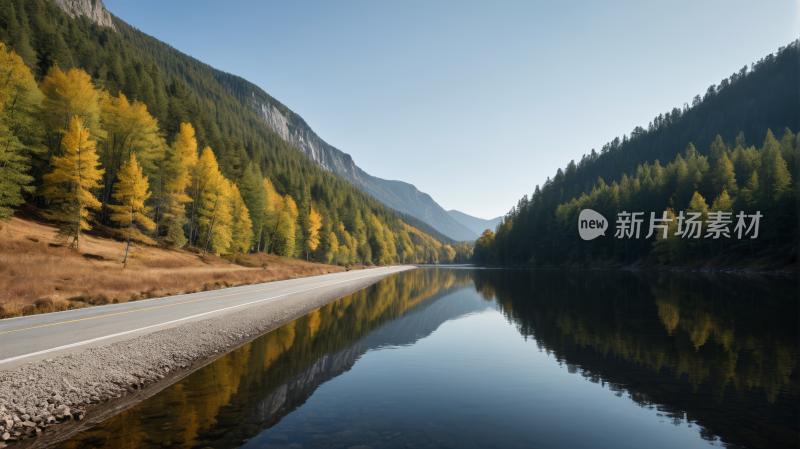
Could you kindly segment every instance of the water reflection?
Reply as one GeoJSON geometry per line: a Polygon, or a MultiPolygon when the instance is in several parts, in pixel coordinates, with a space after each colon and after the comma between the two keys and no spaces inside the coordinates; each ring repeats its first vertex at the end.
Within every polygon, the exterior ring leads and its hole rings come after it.
{"type": "MultiPolygon", "coordinates": [[[[601,447],[602,438],[575,439],[556,429],[570,422],[552,423],[534,432],[532,423],[558,419],[558,409],[567,407],[566,415],[580,421],[580,409],[620,407],[619,403],[584,397],[574,385],[565,391],[554,388],[578,375],[639,405],[643,411],[681,428],[700,426],[697,440],[744,447],[795,447],[798,439],[797,294],[795,283],[777,279],[617,272],[470,270],[431,268],[402,273],[332,303],[262,337],[202,369],[150,399],[63,444],[61,448],[98,447],[110,448],[175,447],[198,448],[348,447],[366,443],[376,447],[601,447]],[[483,312],[497,309],[529,344],[521,347],[483,312]],[[542,365],[532,344],[567,369],[528,374],[542,365]],[[449,319],[466,325],[444,327],[449,319]],[[454,388],[463,388],[449,397],[443,391],[454,388]],[[360,371],[341,376],[358,364],[360,371]],[[421,349],[420,339],[434,341],[421,349]]],[[[627,427],[599,429],[608,434],[637,434],[632,417],[627,427]]],[[[638,434],[642,442],[655,437],[638,434]]]]}
{"type": "Polygon", "coordinates": [[[796,447],[798,441],[797,284],[792,281],[770,277],[693,274],[567,271],[527,271],[525,276],[513,271],[475,271],[475,287],[486,298],[495,298],[503,314],[516,325],[519,332],[566,364],[570,373],[579,373],[593,383],[605,383],[620,395],[625,393],[643,407],[655,407],[676,425],[685,420],[703,425],[702,436],[708,440],[750,447],[796,447]]]}

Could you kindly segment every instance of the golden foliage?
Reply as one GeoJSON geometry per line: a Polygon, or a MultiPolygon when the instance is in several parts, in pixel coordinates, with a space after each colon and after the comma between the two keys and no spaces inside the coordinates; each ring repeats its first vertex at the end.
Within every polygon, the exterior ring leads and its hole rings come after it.
{"type": "Polygon", "coordinates": [[[42,117],[46,135],[46,140],[52,156],[60,153],[61,139],[68,131],[73,117],[77,117],[80,121],[91,133],[87,138],[95,140],[104,138],[105,134],[100,126],[100,94],[94,87],[88,74],[81,69],[70,69],[66,74],[55,65],[41,83],[40,87],[44,95],[42,103],[42,117]]]}
{"type": "Polygon", "coordinates": [[[322,223],[322,216],[316,211],[312,205],[310,208],[308,223],[306,247],[309,251],[314,251],[320,243],[319,233],[322,223]]]}
{"type": "Polygon", "coordinates": [[[67,222],[61,229],[63,236],[73,236],[73,241],[69,244],[78,250],[80,231],[92,229],[88,222],[90,215],[89,209],[98,209],[102,205],[90,191],[98,187],[104,171],[98,167],[98,156],[95,150],[95,142],[89,139],[89,130],[84,127],[80,119],[76,117],[70,121],[69,128],[62,141],[63,147],[63,156],[53,156],[52,163],[55,171],[44,176],[45,183],[41,193],[50,200],[61,204],[62,208],[61,213],[57,217],[67,222]]]}
{"type": "MultiPolygon", "coordinates": [[[[148,188],[148,182],[142,171],[133,152],[128,161],[117,174],[119,181],[115,184],[113,197],[121,204],[108,206],[112,211],[111,220],[117,223],[120,228],[127,228],[128,245],[132,239],[138,241],[153,244],[153,240],[142,234],[135,224],[149,231],[155,230],[155,223],[144,214],[150,209],[145,206],[145,201],[150,195],[148,188]]],[[[126,247],[126,255],[123,263],[127,263],[128,251],[126,247]]]]}

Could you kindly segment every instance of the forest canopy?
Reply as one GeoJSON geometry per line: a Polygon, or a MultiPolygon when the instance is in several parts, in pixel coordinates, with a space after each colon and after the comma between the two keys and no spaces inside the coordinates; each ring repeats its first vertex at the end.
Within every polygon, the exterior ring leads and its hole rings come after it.
{"type": "Polygon", "coordinates": [[[798,139],[794,133],[800,126],[800,76],[800,44],[796,41],[750,66],[746,66],[694,98],[693,102],[659,115],[645,128],[637,126],[631,133],[605,144],[599,153],[594,150],[577,162],[571,161],[512,208],[495,230],[488,230],[475,243],[473,261],[484,264],[545,266],[595,262],[630,263],[640,260],[661,264],[679,264],[716,257],[758,256],[796,257],[798,245],[797,213],[798,139]],[[613,238],[613,230],[603,238],[585,242],[578,236],[578,214],[585,209],[596,210],[614,225],[619,213],[626,211],[673,219],[671,227],[677,226],[676,217],[683,212],[699,213],[703,218],[702,238],[695,240],[675,236],[676,229],[671,229],[667,238],[613,238]],[[709,214],[721,211],[735,215],[741,212],[763,214],[757,239],[722,239],[706,238],[709,214]]]}

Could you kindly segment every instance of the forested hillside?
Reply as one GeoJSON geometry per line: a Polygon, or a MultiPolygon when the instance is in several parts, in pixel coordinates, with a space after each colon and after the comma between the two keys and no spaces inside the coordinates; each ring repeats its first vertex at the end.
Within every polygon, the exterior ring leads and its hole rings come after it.
{"type": "MultiPolygon", "coordinates": [[[[329,171],[338,175],[391,208],[411,215],[427,223],[455,240],[474,240],[478,235],[453,219],[428,195],[420,191],[414,186],[404,182],[381,179],[370,175],[359,168],[349,155],[329,145],[316,134],[301,117],[257,86],[242,78],[214,68],[178,51],[165,43],[143,33],[114,16],[114,24],[125,42],[129,43],[135,57],[143,61],[154,61],[167,80],[181,80],[187,84],[203,108],[210,112],[224,134],[231,132],[239,137],[240,143],[223,141],[233,157],[242,159],[241,149],[245,150],[250,158],[258,159],[262,147],[268,147],[271,139],[280,139],[282,146],[293,146],[318,165],[329,171]]],[[[177,131],[177,122],[167,128],[173,133],[177,131]]],[[[209,139],[219,139],[212,130],[209,139]]]]}
{"type": "Polygon", "coordinates": [[[474,260],[481,263],[508,265],[567,265],[601,261],[619,263],[631,263],[638,260],[662,264],[686,264],[716,258],[721,264],[734,262],[739,257],[769,257],[789,263],[796,260],[798,244],[797,209],[798,141],[793,131],[800,129],[800,47],[796,41],[750,66],[745,66],[695,98],[693,102],[659,115],[646,128],[636,127],[631,133],[605,144],[599,153],[594,150],[577,162],[571,161],[541,186],[537,185],[531,198],[525,195],[506,216],[494,232],[487,232],[475,243],[474,260]],[[578,233],[578,214],[584,209],[594,209],[610,221],[605,237],[583,242],[578,233]],[[642,212],[642,236],[615,236],[617,217],[620,212],[642,212]],[[703,225],[698,237],[676,234],[683,223],[683,213],[698,213],[703,225]],[[727,228],[732,237],[715,237],[708,232],[716,212],[730,213],[727,228]],[[648,239],[651,212],[669,226],[666,239],[661,229],[648,239]],[[740,238],[736,231],[743,211],[750,234],[740,238]],[[753,215],[762,214],[758,236],[750,227],[753,215]]]}
{"type": "Polygon", "coordinates": [[[168,246],[187,246],[219,254],[262,250],[286,256],[340,264],[450,261],[453,249],[432,239],[415,238],[391,210],[337,176],[323,170],[273,132],[236,98],[236,91],[224,88],[213,76],[229,76],[198,64],[189,65],[171,47],[147,37],[115,18],[116,32],[82,17],[72,18],[48,0],[0,0],[0,44],[0,74],[6,82],[0,90],[0,139],[3,145],[0,155],[0,213],[5,219],[24,201],[35,205],[61,224],[62,236],[78,249],[80,233],[97,224],[119,228],[123,238],[168,246]]]}

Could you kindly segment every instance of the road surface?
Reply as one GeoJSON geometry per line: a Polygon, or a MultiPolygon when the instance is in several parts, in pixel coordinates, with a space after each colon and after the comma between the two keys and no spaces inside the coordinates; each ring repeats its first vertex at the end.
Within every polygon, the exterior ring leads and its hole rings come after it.
{"type": "Polygon", "coordinates": [[[271,302],[304,301],[357,285],[362,285],[365,281],[414,268],[406,266],[400,266],[354,271],[237,287],[211,291],[45,314],[0,320],[0,371],[8,370],[27,363],[44,360],[67,353],[105,345],[192,322],[242,311],[248,307],[260,307],[271,302]]]}

